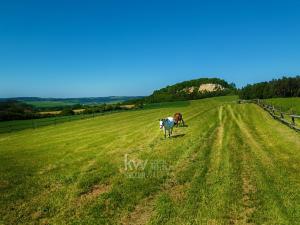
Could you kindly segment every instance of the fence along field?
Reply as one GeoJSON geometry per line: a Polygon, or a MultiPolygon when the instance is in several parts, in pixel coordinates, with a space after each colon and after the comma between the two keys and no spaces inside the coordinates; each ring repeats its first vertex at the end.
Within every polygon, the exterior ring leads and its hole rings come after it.
{"type": "Polygon", "coordinates": [[[294,114],[294,104],[291,104],[290,101],[294,101],[294,99],[300,100],[300,99],[296,98],[287,98],[285,99],[270,99],[266,101],[266,100],[259,99],[253,100],[238,100],[238,103],[254,103],[261,107],[266,111],[275,119],[279,121],[293,129],[297,131],[300,131],[300,115],[298,115],[294,114]],[[276,109],[274,105],[269,105],[268,102],[277,102],[277,107],[276,109]],[[281,110],[282,108],[286,108],[286,112],[285,112],[281,110]],[[278,102],[282,103],[278,107],[278,102]]]}
{"type": "Polygon", "coordinates": [[[254,104],[236,104],[233,97],[221,97],[192,101],[184,107],[170,104],[165,107],[119,113],[83,120],[15,132],[0,134],[0,174],[1,178],[0,189],[0,216],[4,224],[48,223],[53,224],[211,224],[296,224],[300,217],[300,167],[300,138],[298,133],[279,123],[261,108],[254,104]],[[158,126],[158,119],[176,112],[181,111],[188,126],[174,129],[174,138],[165,140],[158,126]]]}
{"type": "Polygon", "coordinates": [[[283,124],[287,125],[293,129],[297,131],[300,131],[300,127],[297,122],[297,125],[296,122],[299,118],[300,120],[300,115],[290,114],[285,113],[280,110],[276,109],[274,106],[265,104],[261,102],[258,100],[256,103],[268,112],[273,118],[278,120],[282,122],[283,124]]]}

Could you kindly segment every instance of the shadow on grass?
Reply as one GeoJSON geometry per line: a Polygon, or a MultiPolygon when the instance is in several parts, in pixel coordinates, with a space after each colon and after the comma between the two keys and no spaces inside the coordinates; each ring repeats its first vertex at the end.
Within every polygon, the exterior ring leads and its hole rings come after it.
{"type": "Polygon", "coordinates": [[[172,135],[171,138],[179,138],[185,136],[185,134],[175,134],[177,135],[172,135]]]}
{"type": "Polygon", "coordinates": [[[177,135],[173,135],[169,137],[168,136],[166,137],[161,137],[160,140],[165,140],[175,138],[180,138],[186,135],[184,134],[175,134],[177,135]]]}
{"type": "Polygon", "coordinates": [[[185,124],[186,125],[180,125],[177,127],[176,125],[175,128],[184,128],[189,126],[185,124]]]}

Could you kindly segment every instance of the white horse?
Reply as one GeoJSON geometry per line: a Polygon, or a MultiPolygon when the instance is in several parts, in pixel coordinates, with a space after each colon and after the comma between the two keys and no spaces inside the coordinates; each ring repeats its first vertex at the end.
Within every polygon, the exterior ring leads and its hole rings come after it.
{"type": "Polygon", "coordinates": [[[164,135],[166,139],[166,131],[168,131],[168,136],[170,137],[172,134],[173,128],[175,124],[173,117],[167,117],[169,118],[161,119],[159,120],[160,124],[160,129],[163,129],[164,131],[164,135]]]}

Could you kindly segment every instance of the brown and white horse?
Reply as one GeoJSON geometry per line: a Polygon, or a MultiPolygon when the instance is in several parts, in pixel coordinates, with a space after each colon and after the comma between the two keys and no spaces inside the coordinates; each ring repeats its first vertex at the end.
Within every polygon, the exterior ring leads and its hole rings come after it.
{"type": "Polygon", "coordinates": [[[182,114],[177,112],[178,113],[175,113],[173,117],[174,119],[175,125],[178,127],[179,124],[182,124],[184,127],[184,122],[182,114]]]}

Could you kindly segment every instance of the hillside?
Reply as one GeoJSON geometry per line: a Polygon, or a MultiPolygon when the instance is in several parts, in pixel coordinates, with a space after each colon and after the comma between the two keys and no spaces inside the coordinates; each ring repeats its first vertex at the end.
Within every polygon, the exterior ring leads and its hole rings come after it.
{"type": "Polygon", "coordinates": [[[299,187],[300,139],[299,134],[275,120],[257,105],[251,104],[236,104],[234,95],[200,100],[157,104],[152,108],[136,111],[130,111],[17,132],[0,134],[0,204],[0,223],[7,224],[173,224],[295,224],[295,219],[300,217],[300,191],[299,187]],[[175,112],[182,112],[187,126],[174,129],[173,138],[165,140],[157,120],[175,112]]]}
{"type": "Polygon", "coordinates": [[[208,97],[223,96],[235,93],[235,84],[230,84],[224,80],[217,78],[201,78],[177,83],[155,91],[151,95],[138,100],[128,101],[129,102],[134,102],[153,103],[164,102],[177,101],[199,99],[206,98],[208,97]]]}

